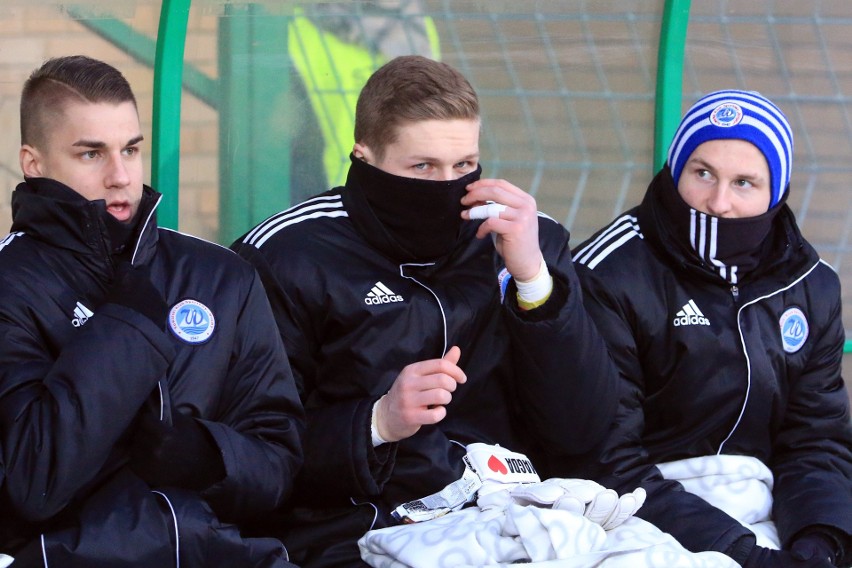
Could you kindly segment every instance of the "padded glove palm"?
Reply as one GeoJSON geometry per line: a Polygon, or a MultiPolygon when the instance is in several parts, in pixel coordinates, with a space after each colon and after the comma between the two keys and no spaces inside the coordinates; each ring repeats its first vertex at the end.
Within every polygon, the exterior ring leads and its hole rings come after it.
{"type": "Polygon", "coordinates": [[[547,506],[576,513],[599,525],[605,530],[609,530],[620,525],[636,513],[645,501],[646,494],[644,489],[638,487],[633,493],[626,493],[620,497],[614,490],[606,488],[591,480],[577,479],[550,478],[542,482],[518,485],[511,490],[511,495],[514,501],[523,505],[547,506]]]}

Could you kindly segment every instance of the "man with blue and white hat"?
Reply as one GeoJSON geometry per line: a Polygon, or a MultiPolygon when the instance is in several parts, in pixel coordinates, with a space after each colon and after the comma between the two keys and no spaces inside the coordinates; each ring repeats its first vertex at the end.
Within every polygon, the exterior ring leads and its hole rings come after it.
{"type": "Polygon", "coordinates": [[[757,92],[724,89],[702,97],[685,114],[670,146],[667,163],[651,182],[642,203],[619,217],[573,251],[586,305],[606,341],[622,375],[620,410],[610,436],[580,472],[615,490],[642,486],[648,498],[638,515],[672,534],[691,551],[721,551],[746,567],[848,567],[852,561],[852,435],[848,395],[840,372],[844,340],[839,279],[802,235],[786,201],[789,191],[793,150],[793,132],[781,109],[757,92]]]}

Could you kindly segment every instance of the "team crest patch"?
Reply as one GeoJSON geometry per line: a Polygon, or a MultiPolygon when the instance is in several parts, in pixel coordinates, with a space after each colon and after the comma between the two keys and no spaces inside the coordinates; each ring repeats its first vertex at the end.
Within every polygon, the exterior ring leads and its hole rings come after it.
{"type": "Polygon", "coordinates": [[[809,324],[803,312],[798,308],[788,308],[782,315],[779,321],[782,342],[784,351],[788,353],[794,353],[801,349],[808,337],[809,333],[809,324]]]}
{"type": "Polygon", "coordinates": [[[499,273],[497,277],[500,290],[500,299],[501,303],[503,303],[508,285],[511,278],[511,275],[505,267],[499,273]]]}
{"type": "Polygon", "coordinates": [[[726,128],[732,127],[740,123],[743,117],[743,112],[740,106],[732,102],[725,102],[716,107],[711,113],[709,119],[713,125],[726,128]]]}
{"type": "Polygon", "coordinates": [[[173,333],[180,339],[191,344],[200,344],[206,342],[212,335],[215,329],[215,318],[211,310],[202,303],[192,299],[185,299],[173,306],[169,313],[168,323],[173,333]]]}

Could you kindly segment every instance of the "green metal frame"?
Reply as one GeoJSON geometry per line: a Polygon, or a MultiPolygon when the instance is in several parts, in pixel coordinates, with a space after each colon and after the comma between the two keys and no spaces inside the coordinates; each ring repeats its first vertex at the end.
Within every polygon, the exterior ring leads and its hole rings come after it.
{"type": "Polygon", "coordinates": [[[153,93],[152,158],[152,183],[164,196],[158,213],[158,223],[176,229],[179,224],[179,179],[181,110],[184,52],[190,4],[190,0],[163,0],[160,17],[155,56],[153,93]]]}
{"type": "Polygon", "coordinates": [[[229,243],[267,216],[290,206],[291,132],[292,121],[299,120],[288,101],[291,77],[289,72],[288,39],[289,16],[270,14],[257,4],[234,5],[228,4],[218,27],[218,63],[220,76],[219,215],[219,242],[229,243]]]}
{"type": "MultiPolygon", "coordinates": [[[[289,183],[273,184],[269,171],[289,172],[289,140],[264,127],[273,119],[274,105],[268,104],[270,99],[288,91],[289,78],[286,73],[268,72],[265,64],[278,55],[287,53],[287,25],[284,19],[256,13],[257,6],[239,8],[229,5],[225,10],[248,10],[251,17],[238,22],[232,18],[223,19],[224,31],[220,31],[220,68],[224,69],[219,83],[183,62],[190,0],[163,0],[156,44],[117,19],[91,19],[83,7],[67,7],[69,15],[139,60],[154,66],[154,86],[152,148],[152,184],[165,195],[157,216],[163,226],[177,228],[179,215],[180,106],[183,88],[218,110],[227,122],[223,127],[228,139],[246,142],[220,150],[220,200],[222,228],[219,235],[228,240],[268,212],[290,204],[289,183]],[[252,65],[234,65],[236,45],[240,47],[238,58],[248,57],[252,65]]],[[[681,115],[683,65],[691,0],[666,0],[661,24],[655,102],[655,125],[652,175],[665,164],[667,146],[673,136],[681,115]]],[[[852,339],[844,343],[844,353],[852,353],[852,339]]]]}
{"type": "Polygon", "coordinates": [[[686,39],[691,4],[691,0],[666,0],[661,24],[655,101],[655,127],[654,136],[653,175],[664,165],[668,145],[671,141],[681,117],[683,69],[686,39]]]}

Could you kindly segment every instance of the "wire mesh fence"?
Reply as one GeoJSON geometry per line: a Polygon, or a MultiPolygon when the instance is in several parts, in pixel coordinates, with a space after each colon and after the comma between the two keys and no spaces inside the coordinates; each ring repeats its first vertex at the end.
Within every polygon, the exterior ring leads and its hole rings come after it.
{"type": "MultiPolygon", "coordinates": [[[[424,3],[441,34],[443,59],[463,69],[483,97],[483,158],[487,174],[505,177],[536,195],[540,208],[564,223],[572,232],[572,240],[578,243],[620,212],[639,202],[652,175],[654,93],[662,2],[488,2],[445,0],[424,3]]],[[[852,87],[852,4],[841,1],[804,2],[767,0],[759,2],[693,1],[685,51],[682,111],[707,91],[723,88],[756,89],[779,104],[792,124],[796,143],[790,202],[806,236],[842,276],[845,306],[852,305],[852,194],[848,185],[852,170],[852,122],[849,109],[852,87]]],[[[846,310],[845,329],[852,330],[852,310],[846,310]]]]}
{"type": "MultiPolygon", "coordinates": [[[[623,210],[639,202],[652,175],[655,84],[663,0],[400,0],[327,2],[263,1],[252,3],[275,15],[302,15],[340,41],[361,43],[377,64],[398,53],[432,52],[464,71],[480,94],[483,114],[482,157],[485,175],[505,178],[536,195],[540,209],[567,225],[576,244],[623,210]],[[435,30],[434,39],[422,31],[435,30]]],[[[692,2],[686,47],[681,111],[707,91],[728,87],[758,90],[779,104],[792,122],[796,143],[790,202],[807,237],[839,272],[844,284],[844,304],[852,306],[852,193],[847,186],[852,170],[852,58],[852,4],[845,0],[760,0],[752,1],[704,0],[692,2]]],[[[0,146],[0,180],[10,193],[17,178],[17,96],[26,72],[45,58],[75,51],[105,58],[127,72],[140,99],[144,128],[148,124],[151,69],[92,31],[98,20],[86,20],[86,7],[102,18],[113,16],[142,33],[154,37],[160,1],[150,0],[80,0],[71,8],[62,2],[7,0],[0,8],[0,124],[8,134],[0,146]]],[[[221,158],[219,147],[228,136],[217,109],[206,97],[187,94],[183,102],[181,162],[181,230],[219,241],[218,229],[221,158]]],[[[217,63],[217,32],[233,7],[246,3],[233,0],[198,0],[192,3],[186,50],[186,63],[214,82],[221,79],[217,63]]],[[[298,147],[310,105],[302,104],[288,121],[274,121],[298,147]]],[[[347,164],[352,132],[341,122],[340,164],[347,164]]],[[[0,208],[0,222],[9,227],[8,193],[0,208]]],[[[852,310],[846,309],[845,329],[852,330],[852,310]]],[[[301,197],[299,187],[290,187],[293,197],[301,197]]],[[[247,196],[256,188],[242,187],[247,196]]]]}

